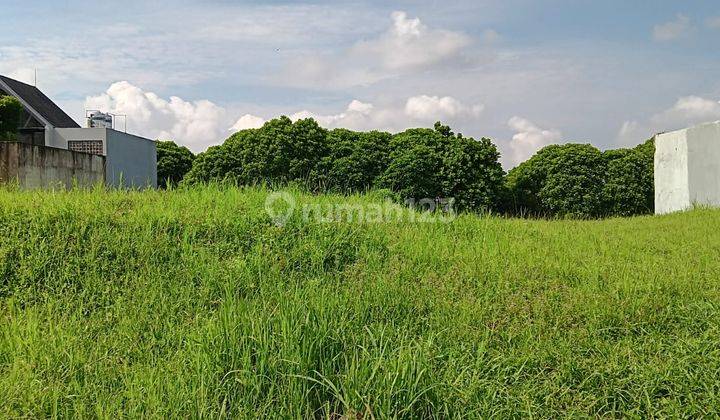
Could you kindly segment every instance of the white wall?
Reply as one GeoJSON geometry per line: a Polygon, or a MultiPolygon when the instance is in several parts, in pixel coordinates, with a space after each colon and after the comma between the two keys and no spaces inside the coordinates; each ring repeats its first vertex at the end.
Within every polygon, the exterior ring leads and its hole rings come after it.
{"type": "Polygon", "coordinates": [[[56,128],[53,135],[46,144],[46,146],[64,149],[68,149],[68,141],[102,141],[104,146],[104,154],[107,154],[106,145],[107,134],[106,129],[100,128],[56,128]]]}
{"type": "Polygon", "coordinates": [[[660,134],[655,137],[655,210],[656,214],[664,214],[688,209],[696,204],[714,206],[720,206],[720,121],[669,133],[660,134]]]}

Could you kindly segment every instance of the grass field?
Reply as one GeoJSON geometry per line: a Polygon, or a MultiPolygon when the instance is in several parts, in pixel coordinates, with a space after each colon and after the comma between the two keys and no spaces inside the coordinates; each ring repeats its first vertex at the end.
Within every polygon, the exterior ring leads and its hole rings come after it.
{"type": "MultiPolygon", "coordinates": [[[[530,221],[464,215],[450,223],[314,223],[295,217],[278,227],[264,211],[267,190],[206,188],[183,191],[131,193],[97,191],[60,193],[0,191],[0,417],[194,417],[347,418],[631,416],[704,416],[720,415],[720,211],[700,210],[671,216],[591,221],[530,221]]],[[[301,195],[300,202],[322,204],[345,200],[357,204],[379,203],[380,195],[344,197],[301,195]]]]}

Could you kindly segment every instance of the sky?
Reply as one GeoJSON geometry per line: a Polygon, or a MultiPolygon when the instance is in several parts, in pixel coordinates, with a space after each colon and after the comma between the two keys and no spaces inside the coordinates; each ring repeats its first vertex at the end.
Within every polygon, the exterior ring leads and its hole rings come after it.
{"type": "Polygon", "coordinates": [[[142,1],[104,2],[77,0],[0,0],[0,74],[33,84],[37,69],[37,86],[81,124],[88,109],[127,114],[128,131],[151,138],[171,139],[198,152],[221,142],[236,130],[257,127],[267,120],[284,114],[296,118],[312,117],[325,127],[398,132],[410,127],[430,127],[438,119],[466,136],[491,138],[500,150],[505,168],[516,166],[545,145],[570,142],[591,143],[602,149],[635,146],[656,133],[720,119],[720,5],[717,1],[615,0],[540,0],[288,1],[142,1]]]}

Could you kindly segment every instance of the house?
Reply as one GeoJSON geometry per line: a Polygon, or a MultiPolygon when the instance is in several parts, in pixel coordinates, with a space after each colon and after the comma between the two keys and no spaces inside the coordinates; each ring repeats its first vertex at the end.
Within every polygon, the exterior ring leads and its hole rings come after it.
{"type": "Polygon", "coordinates": [[[4,76],[0,76],[0,96],[7,95],[13,96],[23,105],[24,113],[21,126],[18,131],[18,142],[24,150],[21,160],[11,166],[33,165],[33,177],[46,179],[60,173],[65,174],[82,174],[83,169],[92,159],[76,154],[102,156],[104,168],[103,178],[106,185],[114,187],[157,187],[156,141],[112,129],[112,116],[102,114],[105,124],[95,124],[96,119],[88,118],[88,128],[82,128],[48,97],[35,87],[4,76]],[[56,149],[72,152],[63,154],[56,149]],[[53,165],[53,168],[43,168],[44,165],[53,165]],[[37,159],[42,155],[42,163],[37,159]]]}

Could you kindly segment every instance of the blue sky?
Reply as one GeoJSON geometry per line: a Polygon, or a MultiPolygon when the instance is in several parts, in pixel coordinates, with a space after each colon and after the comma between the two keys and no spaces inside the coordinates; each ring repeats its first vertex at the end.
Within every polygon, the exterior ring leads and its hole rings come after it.
{"type": "Polygon", "coordinates": [[[49,2],[4,0],[0,24],[0,73],[30,82],[37,68],[40,87],[79,121],[87,109],[99,108],[129,115],[129,130],[151,137],[171,138],[199,151],[226,138],[234,129],[253,127],[276,115],[313,116],[326,126],[397,131],[413,126],[427,126],[440,119],[469,136],[492,138],[501,149],[506,167],[513,166],[547,143],[590,142],[603,149],[637,144],[655,133],[720,118],[720,4],[714,1],[596,1],[578,0],[372,1],[260,2],[238,1],[97,2],[70,0],[49,2]]]}

